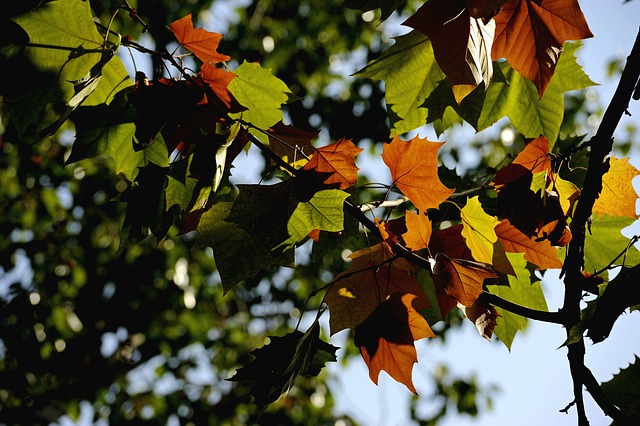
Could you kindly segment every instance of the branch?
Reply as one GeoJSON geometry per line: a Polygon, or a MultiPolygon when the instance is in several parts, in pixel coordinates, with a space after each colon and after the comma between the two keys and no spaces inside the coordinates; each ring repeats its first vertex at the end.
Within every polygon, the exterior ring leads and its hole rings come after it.
{"type": "Polygon", "coordinates": [[[487,291],[483,291],[480,295],[480,299],[487,303],[494,305],[515,314],[535,320],[550,323],[559,324],[563,324],[562,315],[558,312],[549,312],[532,309],[509,301],[487,291]]]}
{"type": "MultiPolygon", "coordinates": [[[[580,302],[583,289],[584,277],[582,273],[584,265],[584,247],[587,221],[591,217],[593,206],[602,189],[602,178],[609,168],[608,158],[613,146],[613,136],[622,116],[626,112],[632,95],[640,79],[640,32],[639,32],[622,74],[620,81],[596,134],[590,141],[591,152],[586,177],[571,225],[572,239],[569,245],[566,260],[560,276],[564,277],[565,293],[563,306],[560,311],[566,319],[565,327],[568,336],[572,325],[580,321],[580,302]]],[[[618,416],[618,412],[612,409],[612,405],[599,390],[599,386],[591,374],[585,375],[586,367],[584,363],[584,342],[582,340],[568,346],[568,358],[573,381],[576,406],[580,425],[588,424],[584,409],[582,386],[588,384],[591,395],[605,413],[610,416],[614,415],[618,416]]]]}

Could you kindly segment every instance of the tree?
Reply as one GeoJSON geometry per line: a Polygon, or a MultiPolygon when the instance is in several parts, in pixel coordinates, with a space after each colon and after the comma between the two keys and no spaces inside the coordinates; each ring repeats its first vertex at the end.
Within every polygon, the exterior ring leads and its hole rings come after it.
{"type": "MultiPolygon", "coordinates": [[[[322,368],[338,354],[319,321],[329,315],[329,335],[351,329],[351,355],[359,351],[375,383],[383,370],[415,393],[410,374],[417,359],[414,340],[442,337],[465,317],[474,323],[482,337],[509,345],[530,318],[564,327],[569,365],[578,424],[585,424],[584,387],[607,415],[622,425],[637,420],[636,362],[602,385],[584,363],[585,339],[603,343],[619,315],[640,305],[636,282],[640,251],[619,231],[637,219],[631,179],[640,173],[613,152],[613,133],[632,96],[637,99],[640,74],[640,40],[630,53],[615,94],[595,135],[578,134],[576,121],[582,109],[581,94],[565,94],[594,84],[575,61],[579,41],[592,35],[576,1],[495,0],[491,1],[366,2],[300,3],[295,18],[282,2],[255,2],[243,10],[241,23],[229,37],[199,27],[187,9],[145,1],[138,4],[62,0],[14,5],[3,21],[2,66],[11,73],[3,85],[2,193],[3,269],[24,272],[3,300],[1,372],[3,416],[20,424],[46,424],[90,401],[98,417],[115,423],[187,419],[198,424],[263,422],[297,424],[334,422],[322,368]],[[492,140],[493,154],[461,175],[438,162],[443,143],[408,135],[427,123],[440,133],[464,121],[480,132],[506,116],[519,137],[511,148],[492,140]],[[329,59],[359,47],[358,37],[369,43],[368,64],[358,71],[353,98],[345,100],[324,97],[329,59]],[[369,182],[356,165],[363,137],[384,144],[380,167],[388,167],[392,182],[369,182]],[[396,10],[406,14],[405,25],[413,29],[387,47],[380,44],[374,25],[353,20],[363,12],[384,22],[396,10]],[[261,183],[234,185],[234,162],[248,149],[259,150],[264,159],[261,183]],[[560,268],[565,290],[564,307],[549,313],[540,284],[541,273],[560,268]],[[150,57],[154,73],[129,75],[119,54],[128,50],[150,57]],[[321,146],[316,116],[324,117],[331,141],[321,146]],[[297,50],[279,45],[295,27],[297,50]],[[209,373],[205,382],[192,379],[197,368],[209,373]],[[155,39],[153,48],[136,39],[148,33],[155,39]],[[151,367],[159,380],[139,378],[151,367]]],[[[476,412],[474,382],[441,389],[442,394],[471,394],[473,403],[459,404],[459,411],[476,412]]]]}

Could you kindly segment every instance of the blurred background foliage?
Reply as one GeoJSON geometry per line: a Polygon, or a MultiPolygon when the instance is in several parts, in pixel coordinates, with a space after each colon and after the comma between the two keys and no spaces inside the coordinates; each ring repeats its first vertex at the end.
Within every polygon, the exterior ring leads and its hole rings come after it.
{"type": "MultiPolygon", "coordinates": [[[[325,371],[318,377],[297,380],[295,387],[258,420],[245,384],[225,381],[252,358],[250,352],[268,342],[268,336],[282,336],[295,328],[309,294],[325,285],[346,267],[340,251],[322,257],[303,246],[297,268],[267,271],[226,295],[222,292],[211,250],[190,250],[194,235],[176,236],[175,231],[162,241],[145,240],[116,257],[125,204],[113,201],[128,185],[116,178],[109,159],[87,160],[64,167],[75,134],[70,123],[54,136],[33,144],[20,143],[5,111],[0,109],[0,424],[41,425],[57,422],[61,416],[89,418],[107,424],[208,424],[349,425],[354,419],[333,412],[333,395],[325,371]]],[[[160,48],[172,43],[165,26],[191,12],[196,26],[206,26],[207,20],[226,19],[227,30],[219,50],[237,60],[258,61],[285,82],[303,100],[288,105],[285,113],[291,123],[299,127],[322,129],[321,138],[333,140],[346,136],[373,154],[389,136],[382,84],[348,77],[393,43],[379,19],[380,10],[370,13],[343,8],[342,1],[280,1],[140,0],[131,4],[154,30],[144,36],[138,23],[118,9],[121,1],[90,0],[96,18],[105,24],[115,15],[113,29],[136,40],[143,38],[160,48]],[[226,10],[223,18],[211,13],[226,10]]],[[[457,128],[444,136],[449,142],[443,153],[443,179],[462,176],[464,184],[471,189],[486,173],[486,167],[498,167],[524,145],[506,122],[472,139],[449,136],[469,134],[467,128],[457,128]]],[[[489,405],[495,389],[479,389],[474,378],[451,377],[444,365],[434,376],[436,394],[413,399],[412,413],[419,424],[432,424],[452,411],[474,415],[489,405]],[[436,406],[433,417],[425,418],[417,408],[421,398],[436,406]]],[[[593,130],[588,117],[600,115],[600,108],[587,91],[568,95],[560,145],[593,130]]],[[[8,20],[43,2],[35,0],[3,4],[0,29],[3,38],[11,35],[8,20]]],[[[347,340],[338,355],[342,362],[359,361],[355,347],[347,340]]],[[[461,314],[453,314],[450,322],[437,328],[439,338],[446,339],[447,329],[461,324],[461,314]]],[[[376,189],[354,193],[359,203],[377,199],[376,189]]],[[[363,237],[346,239],[344,249],[355,250],[368,242],[363,237]]],[[[407,17],[421,2],[408,0],[398,10],[407,17]]],[[[255,165],[256,177],[268,173],[271,165],[266,161],[255,165]]],[[[620,63],[611,63],[611,75],[619,73],[620,63]]],[[[14,64],[6,55],[1,59],[3,68],[14,64]]],[[[370,183],[365,172],[359,182],[361,188],[370,183]]],[[[154,64],[154,79],[165,71],[154,64]]],[[[3,95],[11,82],[6,80],[0,86],[3,95]]],[[[319,297],[308,302],[312,309],[319,304],[319,297]]],[[[358,224],[346,223],[347,228],[355,230],[358,224]]],[[[402,20],[396,12],[389,20],[402,20]]]]}

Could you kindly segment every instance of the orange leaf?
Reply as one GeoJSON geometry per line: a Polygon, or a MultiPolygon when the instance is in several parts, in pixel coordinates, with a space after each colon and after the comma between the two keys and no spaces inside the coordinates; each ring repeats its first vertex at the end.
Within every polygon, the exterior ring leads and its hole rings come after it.
{"type": "Polygon", "coordinates": [[[417,393],[412,381],[412,373],[413,365],[418,362],[414,342],[420,339],[435,336],[424,317],[417,312],[412,305],[416,295],[396,292],[378,306],[374,313],[355,329],[354,343],[360,347],[362,356],[369,369],[369,374],[372,381],[377,385],[379,375],[382,370],[386,371],[392,378],[406,386],[412,393],[417,393]]]}
{"type": "Polygon", "coordinates": [[[593,36],[586,22],[577,0],[512,0],[502,6],[501,12],[494,17],[496,24],[495,36],[492,53],[492,57],[496,59],[504,57],[508,60],[511,67],[535,84],[541,98],[553,74],[562,50],[563,43],[567,40],[579,40],[593,36]]]}
{"type": "Polygon", "coordinates": [[[549,153],[549,141],[545,136],[541,136],[527,142],[525,147],[516,157],[513,162],[498,171],[492,183],[499,189],[506,184],[512,182],[526,174],[535,174],[547,170],[549,177],[552,171],[549,153]]]}
{"type": "Polygon", "coordinates": [[[443,185],[438,176],[438,150],[445,142],[432,142],[417,136],[409,141],[403,141],[396,135],[391,142],[384,145],[382,156],[385,163],[390,169],[393,182],[413,203],[423,213],[430,208],[436,208],[455,191],[443,185]]]}
{"type": "Polygon", "coordinates": [[[307,164],[301,170],[314,170],[320,173],[325,173],[329,175],[322,183],[329,185],[337,184],[339,189],[344,189],[349,187],[357,182],[357,174],[358,168],[355,164],[355,158],[363,149],[356,146],[348,139],[342,138],[338,141],[325,147],[316,148],[315,152],[307,164]]]}
{"type": "Polygon", "coordinates": [[[506,251],[514,253],[524,253],[525,259],[534,264],[540,269],[545,269],[562,268],[562,263],[558,258],[556,248],[552,246],[548,240],[545,240],[537,242],[533,239],[528,237],[510,223],[508,219],[502,219],[495,228],[496,235],[506,251]]]}
{"type": "Polygon", "coordinates": [[[409,293],[417,296],[414,302],[415,308],[419,310],[428,307],[428,301],[427,297],[414,276],[413,267],[409,264],[400,260],[388,261],[394,256],[387,244],[381,243],[372,247],[368,247],[355,252],[350,256],[353,260],[352,264],[348,270],[338,275],[327,292],[325,300],[330,310],[330,331],[332,335],[346,328],[354,328],[363,322],[383,302],[394,292],[409,293]]]}
{"type": "Polygon", "coordinates": [[[451,259],[442,253],[438,253],[435,258],[436,263],[433,269],[433,274],[436,281],[444,290],[446,294],[456,299],[461,304],[467,307],[472,306],[482,292],[483,288],[484,279],[491,278],[497,278],[497,274],[487,264],[459,259],[451,259]]]}
{"type": "Polygon", "coordinates": [[[231,96],[227,88],[232,79],[237,76],[233,73],[225,70],[224,69],[215,67],[213,62],[210,61],[203,64],[199,74],[203,81],[210,86],[214,93],[229,107],[231,106],[231,96]]]}
{"type": "Polygon", "coordinates": [[[215,63],[231,60],[231,57],[217,52],[218,45],[223,36],[217,33],[208,31],[201,28],[194,28],[192,23],[191,14],[175,21],[171,24],[170,29],[177,39],[184,47],[192,52],[205,64],[210,62],[215,63]]]}
{"type": "Polygon", "coordinates": [[[617,158],[613,155],[609,160],[610,166],[609,170],[603,177],[603,187],[599,197],[596,201],[593,207],[593,213],[598,215],[601,219],[607,213],[612,217],[621,216],[636,218],[636,202],[638,195],[633,187],[632,182],[633,178],[639,175],[640,173],[635,167],[630,164],[628,158],[617,158]]]}
{"type": "Polygon", "coordinates": [[[416,13],[403,23],[428,36],[432,42],[436,61],[451,83],[455,99],[458,103],[478,85],[483,81],[487,87],[492,78],[493,68],[491,57],[492,44],[494,39],[495,23],[492,19],[485,23],[482,19],[477,19],[471,16],[469,10],[464,4],[447,0],[430,0],[420,7],[416,13]]]}
{"type": "Polygon", "coordinates": [[[407,229],[406,233],[402,234],[406,246],[413,251],[417,251],[428,247],[432,231],[432,224],[428,217],[424,214],[417,214],[407,210],[405,217],[405,221],[407,229]]]}

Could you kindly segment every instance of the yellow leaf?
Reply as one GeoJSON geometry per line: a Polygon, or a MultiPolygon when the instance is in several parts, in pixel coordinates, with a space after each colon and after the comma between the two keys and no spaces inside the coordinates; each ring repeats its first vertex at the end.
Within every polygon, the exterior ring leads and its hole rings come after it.
{"type": "Polygon", "coordinates": [[[476,261],[485,263],[492,264],[493,258],[494,243],[498,240],[494,229],[498,222],[495,217],[487,214],[483,209],[479,201],[479,197],[475,196],[467,201],[467,203],[461,211],[461,218],[463,222],[462,234],[466,241],[467,245],[471,251],[473,257],[476,261]]]}
{"type": "Polygon", "coordinates": [[[593,208],[593,213],[598,215],[601,219],[607,213],[612,217],[621,216],[636,218],[636,202],[638,195],[632,185],[632,179],[640,174],[638,170],[630,164],[628,158],[624,158],[620,159],[613,156],[610,159],[610,169],[603,177],[603,186],[602,191],[593,208]]]}

